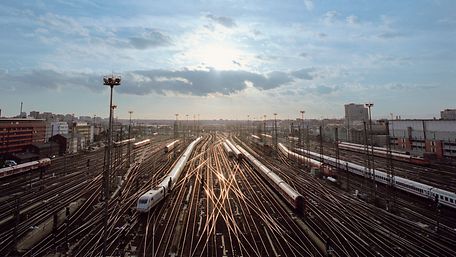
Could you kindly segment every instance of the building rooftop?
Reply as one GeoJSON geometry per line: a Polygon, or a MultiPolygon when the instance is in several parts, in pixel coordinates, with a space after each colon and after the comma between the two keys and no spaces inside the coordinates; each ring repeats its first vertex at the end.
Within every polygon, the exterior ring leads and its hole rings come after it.
{"type": "Polygon", "coordinates": [[[6,118],[2,117],[1,119],[0,117],[0,122],[17,121],[45,121],[45,119],[41,119],[29,118],[6,118]]]}

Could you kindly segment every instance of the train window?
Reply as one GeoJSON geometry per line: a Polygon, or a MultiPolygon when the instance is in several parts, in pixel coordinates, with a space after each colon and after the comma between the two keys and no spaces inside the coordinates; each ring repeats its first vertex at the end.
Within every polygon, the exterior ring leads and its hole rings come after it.
{"type": "Polygon", "coordinates": [[[453,199],[451,198],[450,197],[450,202],[453,203],[453,199]]]}
{"type": "Polygon", "coordinates": [[[448,201],[448,197],[445,197],[445,201],[448,201]]]}
{"type": "Polygon", "coordinates": [[[441,195],[439,195],[440,199],[443,199],[443,196],[441,195]]]}

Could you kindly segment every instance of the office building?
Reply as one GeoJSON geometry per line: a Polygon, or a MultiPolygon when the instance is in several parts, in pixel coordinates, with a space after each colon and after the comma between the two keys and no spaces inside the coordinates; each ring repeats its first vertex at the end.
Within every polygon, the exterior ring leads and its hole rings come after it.
{"type": "Polygon", "coordinates": [[[3,155],[20,152],[24,151],[27,146],[36,143],[44,143],[45,139],[46,125],[44,120],[34,119],[28,119],[9,118],[5,119],[0,119],[0,155],[3,155]]]}

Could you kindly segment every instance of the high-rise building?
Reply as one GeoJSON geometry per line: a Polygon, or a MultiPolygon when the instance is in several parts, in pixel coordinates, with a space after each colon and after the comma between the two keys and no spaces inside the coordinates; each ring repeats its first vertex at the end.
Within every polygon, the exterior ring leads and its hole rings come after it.
{"type": "Polygon", "coordinates": [[[446,109],[442,111],[441,112],[441,119],[444,120],[456,120],[456,109],[446,109]]]}
{"type": "Polygon", "coordinates": [[[351,103],[345,105],[345,123],[349,125],[362,123],[364,121],[368,121],[368,109],[362,104],[357,104],[351,103]]]}
{"type": "Polygon", "coordinates": [[[35,143],[44,143],[45,139],[46,124],[45,124],[44,120],[32,119],[28,119],[9,118],[5,119],[0,119],[0,155],[20,152],[24,150],[28,145],[35,143]]]}

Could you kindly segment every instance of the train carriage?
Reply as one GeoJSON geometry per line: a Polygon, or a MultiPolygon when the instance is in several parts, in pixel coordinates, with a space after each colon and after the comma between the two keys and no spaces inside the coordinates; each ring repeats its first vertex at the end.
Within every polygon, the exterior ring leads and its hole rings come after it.
{"type": "Polygon", "coordinates": [[[166,153],[167,153],[173,150],[177,145],[179,141],[180,140],[176,140],[172,142],[165,146],[164,151],[166,153]]]}
{"type": "MultiPolygon", "coordinates": [[[[398,176],[394,176],[394,186],[398,189],[427,199],[436,200],[443,205],[453,208],[456,208],[456,194],[452,192],[411,180],[398,176]]],[[[376,170],[372,171],[363,166],[345,161],[339,160],[339,164],[341,168],[348,168],[348,171],[355,174],[371,178],[375,176],[376,181],[383,184],[388,184],[390,181],[388,174],[382,171],[376,170]]],[[[332,157],[323,155],[324,162],[334,167],[337,165],[336,159],[332,157]]],[[[295,149],[301,152],[304,152],[314,159],[320,159],[321,154],[301,149],[295,149]]]]}
{"type": "Polygon", "coordinates": [[[44,158],[37,161],[34,161],[16,165],[8,167],[2,168],[0,170],[0,178],[8,177],[13,175],[22,173],[41,168],[49,166],[51,163],[51,159],[49,158],[44,158]]]}
{"type": "Polygon", "coordinates": [[[267,180],[271,185],[294,209],[298,213],[304,213],[305,207],[305,200],[303,196],[298,192],[294,189],[276,174],[259,161],[244,149],[242,147],[238,146],[239,149],[243,154],[249,163],[256,169],[263,174],[263,178],[267,180]]]}

